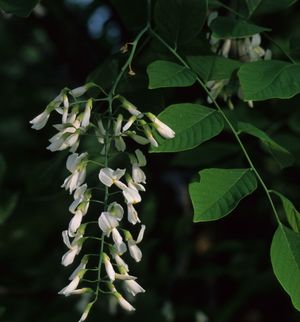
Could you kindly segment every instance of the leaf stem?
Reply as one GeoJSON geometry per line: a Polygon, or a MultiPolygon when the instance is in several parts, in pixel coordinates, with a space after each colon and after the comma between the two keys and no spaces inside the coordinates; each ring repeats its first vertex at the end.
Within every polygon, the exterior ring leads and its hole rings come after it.
{"type": "MultiPolygon", "coordinates": [[[[276,209],[269,191],[264,181],[254,165],[252,160],[239,136],[239,134],[236,130],[232,124],[229,119],[223,111],[220,106],[211,94],[207,88],[202,80],[197,76],[196,80],[210,98],[220,114],[221,114],[224,120],[229,127],[238,143],[250,167],[255,174],[262,187],[266,194],[270,204],[273,212],[279,224],[280,222],[279,216],[276,209]]],[[[191,70],[191,68],[183,58],[172,48],[153,30],[151,30],[152,35],[164,45],[178,60],[182,65],[191,70]]]]}

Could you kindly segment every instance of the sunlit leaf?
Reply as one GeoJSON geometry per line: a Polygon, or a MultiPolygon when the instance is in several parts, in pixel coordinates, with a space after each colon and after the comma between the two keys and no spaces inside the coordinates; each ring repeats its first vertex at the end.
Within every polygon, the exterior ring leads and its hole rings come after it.
{"type": "Polygon", "coordinates": [[[281,224],[280,224],[275,233],[272,241],[271,248],[271,260],[273,268],[274,273],[284,289],[289,295],[295,308],[300,311],[300,241],[300,234],[295,232],[281,224]]]}
{"type": "Polygon", "coordinates": [[[186,67],[172,62],[159,60],[152,63],[148,66],[147,71],[149,78],[149,89],[161,88],[166,87],[185,87],[193,85],[196,80],[196,74],[186,67]]]}
{"type": "Polygon", "coordinates": [[[194,71],[206,82],[210,80],[215,80],[230,79],[233,72],[239,68],[242,64],[238,61],[218,56],[188,56],[187,60],[193,71],[194,71]]]}
{"type": "Polygon", "coordinates": [[[300,65],[288,63],[283,61],[272,60],[270,61],[258,61],[245,64],[239,69],[238,74],[241,84],[245,100],[250,100],[257,101],[275,98],[287,99],[294,96],[300,92],[300,65]]]}
{"type": "Polygon", "coordinates": [[[229,214],[232,210],[236,208],[241,199],[252,193],[257,188],[257,181],[253,172],[249,169],[206,169],[199,172],[200,180],[190,183],[189,188],[189,192],[192,202],[194,210],[194,222],[199,222],[217,220],[229,214]]]}

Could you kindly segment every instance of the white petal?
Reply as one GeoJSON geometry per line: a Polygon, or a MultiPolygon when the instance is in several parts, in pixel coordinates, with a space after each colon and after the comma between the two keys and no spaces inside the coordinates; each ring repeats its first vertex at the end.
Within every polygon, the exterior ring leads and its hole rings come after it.
{"type": "Polygon", "coordinates": [[[137,149],[136,151],[135,149],[135,153],[138,161],[138,165],[141,167],[146,166],[147,162],[146,161],[145,155],[143,154],[141,150],[137,149]]]}
{"type": "Polygon", "coordinates": [[[45,110],[40,114],[30,121],[31,124],[33,129],[38,130],[42,129],[46,124],[49,118],[50,114],[49,112],[45,110]]]}
{"type": "Polygon", "coordinates": [[[146,226],[144,225],[142,225],[137,239],[136,242],[137,244],[141,242],[144,236],[144,234],[146,226]]]}
{"type": "Polygon", "coordinates": [[[142,169],[136,164],[133,164],[132,169],[132,177],[135,183],[146,183],[146,176],[142,169]]]}
{"type": "Polygon", "coordinates": [[[70,155],[69,156],[66,162],[66,167],[72,174],[76,169],[78,158],[78,153],[74,153],[70,155]]]}
{"type": "Polygon", "coordinates": [[[111,203],[108,207],[108,212],[110,212],[116,219],[120,221],[121,220],[122,220],[124,212],[124,210],[122,206],[116,202],[111,203]]]}
{"type": "Polygon", "coordinates": [[[142,253],[140,249],[136,244],[134,241],[130,240],[128,242],[128,246],[131,257],[137,262],[139,262],[140,261],[142,257],[142,253]]]}
{"type": "Polygon", "coordinates": [[[101,230],[107,235],[109,235],[111,231],[119,225],[119,223],[117,219],[108,212],[102,212],[98,220],[98,223],[101,230]]]}
{"type": "Polygon", "coordinates": [[[71,249],[66,253],[63,255],[62,260],[61,262],[63,266],[67,266],[73,263],[74,259],[77,254],[77,250],[78,249],[74,248],[72,249],[71,249]]]}
{"type": "Polygon", "coordinates": [[[113,281],[115,280],[115,272],[111,263],[108,256],[104,253],[103,254],[103,261],[105,266],[106,272],[110,280],[113,281]]]}
{"type": "Polygon", "coordinates": [[[99,180],[105,185],[109,187],[111,187],[114,182],[113,178],[114,172],[112,169],[108,168],[104,168],[100,170],[99,176],[99,180]]]}
{"type": "Polygon", "coordinates": [[[115,136],[115,147],[117,151],[124,152],[126,149],[126,144],[124,140],[121,136],[117,136],[116,138],[115,136]]]}
{"type": "Polygon", "coordinates": [[[82,213],[78,211],[76,213],[71,220],[69,224],[69,235],[74,235],[79,227],[80,227],[82,219],[82,213]]]}
{"type": "Polygon", "coordinates": [[[118,252],[118,253],[122,253],[126,252],[127,248],[126,245],[123,241],[122,237],[119,232],[115,227],[113,230],[112,228],[112,237],[113,239],[118,252]]]}
{"type": "Polygon", "coordinates": [[[150,141],[146,138],[136,134],[132,132],[131,133],[127,133],[127,135],[137,143],[143,145],[145,145],[149,143],[150,141]]]}
{"type": "Polygon", "coordinates": [[[261,42],[261,38],[260,34],[256,34],[252,36],[251,44],[254,48],[255,47],[259,46],[261,42]]]}
{"type": "Polygon", "coordinates": [[[62,294],[66,296],[70,295],[70,293],[76,289],[80,281],[80,277],[78,276],[76,276],[66,287],[61,290],[58,294],[62,294]]]}
{"type": "Polygon", "coordinates": [[[127,204],[128,216],[128,221],[134,225],[139,222],[140,222],[140,219],[138,218],[138,214],[136,210],[135,209],[132,204],[127,204]]]}
{"type": "Polygon", "coordinates": [[[81,96],[85,94],[88,88],[88,86],[84,85],[85,86],[81,86],[74,89],[70,91],[69,90],[69,94],[76,98],[81,96]]]}
{"type": "Polygon", "coordinates": [[[118,301],[118,302],[122,308],[128,311],[135,311],[135,309],[128,301],[123,298],[123,296],[120,296],[122,295],[118,293],[117,297],[118,301]]]}
{"type": "Polygon", "coordinates": [[[133,280],[125,280],[124,283],[126,290],[134,296],[139,293],[142,293],[146,291],[135,281],[133,280]]]}
{"type": "Polygon", "coordinates": [[[114,256],[113,254],[116,263],[117,265],[125,269],[126,272],[129,272],[129,268],[128,266],[122,258],[117,254],[115,254],[114,256]]]}
{"type": "Polygon", "coordinates": [[[123,195],[126,201],[126,203],[133,204],[139,203],[141,201],[141,197],[138,191],[132,188],[126,187],[127,188],[123,190],[123,195]]]}
{"type": "Polygon", "coordinates": [[[69,238],[67,229],[66,231],[65,229],[62,233],[63,241],[66,246],[70,249],[72,248],[69,238]]]}

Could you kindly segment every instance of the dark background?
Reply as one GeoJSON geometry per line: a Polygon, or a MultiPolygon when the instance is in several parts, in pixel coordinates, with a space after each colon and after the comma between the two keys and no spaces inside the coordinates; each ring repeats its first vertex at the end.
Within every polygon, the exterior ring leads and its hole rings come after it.
{"type": "MultiPolygon", "coordinates": [[[[143,23],[145,14],[145,1],[118,1],[82,0],[42,1],[43,10],[26,19],[0,14],[0,94],[1,102],[0,137],[0,321],[11,322],[78,321],[83,303],[78,297],[65,298],[56,294],[66,283],[71,270],[60,266],[61,255],[66,251],[60,235],[71,219],[67,209],[71,199],[60,187],[66,174],[64,165],[67,153],[52,153],[46,150],[47,140],[54,132],[50,126],[38,132],[30,129],[29,121],[36,115],[66,86],[73,88],[84,83],[87,76],[98,67],[95,78],[108,87],[115,74],[120,56],[119,49],[124,43],[131,40],[143,23]]],[[[129,315],[120,310],[114,315],[109,314],[107,297],[102,296],[90,315],[90,321],[124,321],[239,322],[300,321],[300,314],[294,310],[287,295],[273,276],[269,255],[270,242],[276,226],[268,203],[261,189],[243,201],[232,214],[218,222],[192,224],[193,215],[187,192],[187,184],[200,169],[208,167],[245,167],[246,163],[230,134],[225,132],[216,139],[192,151],[178,154],[151,154],[146,172],[148,176],[148,188],[139,210],[141,219],[148,226],[142,246],[144,260],[139,264],[130,263],[133,272],[147,291],[135,299],[136,313],[129,315]]],[[[277,100],[255,104],[254,110],[237,101],[233,115],[241,120],[250,121],[264,129],[275,139],[295,154],[294,167],[282,170],[264,149],[254,139],[244,138],[248,148],[269,186],[286,194],[299,207],[299,147],[299,96],[287,101],[277,100]]],[[[135,77],[126,77],[121,90],[144,110],[150,110],[157,113],[167,104],[197,100],[205,101],[205,97],[197,87],[177,90],[148,90],[145,69],[148,62],[166,55],[154,42],[146,42],[144,49],[147,54],[140,52],[134,61],[135,77]]],[[[260,16],[258,23],[273,28],[273,38],[286,48],[291,34],[299,31],[300,9],[299,5],[282,12],[260,16]]],[[[287,58],[265,38],[262,46],[272,49],[277,60],[287,58]]],[[[97,218],[100,210],[94,205],[89,216],[97,218]]],[[[208,50],[204,46],[199,49],[199,54],[208,50]]]]}

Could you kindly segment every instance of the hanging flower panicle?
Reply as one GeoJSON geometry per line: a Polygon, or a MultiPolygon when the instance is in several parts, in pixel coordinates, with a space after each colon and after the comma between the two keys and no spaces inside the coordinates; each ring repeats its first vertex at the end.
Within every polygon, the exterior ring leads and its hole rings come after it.
{"type": "Polygon", "coordinates": [[[138,245],[142,242],[146,226],[141,223],[137,207],[142,200],[141,193],[146,191],[146,175],[143,169],[147,163],[144,153],[139,148],[128,152],[126,140],[131,140],[141,145],[147,145],[158,146],[158,138],[171,139],[175,137],[175,132],[152,113],[143,113],[133,104],[123,97],[118,95],[114,98],[122,109],[115,117],[113,113],[107,114],[107,110],[99,116],[99,112],[94,112],[97,108],[97,100],[87,96],[88,89],[97,85],[90,83],[72,90],[64,89],[46,108],[43,112],[31,121],[32,128],[38,130],[43,128],[48,121],[52,112],[58,113],[61,117],[61,122],[53,127],[59,132],[49,139],[50,145],[46,148],[53,152],[65,150],[71,151],[65,163],[68,175],[61,186],[74,198],[68,209],[72,216],[67,229],[62,232],[63,241],[68,250],[62,257],[62,266],[70,266],[81,252],[86,240],[97,240],[100,244],[100,252],[84,255],[70,277],[70,282],[58,293],[67,296],[75,294],[88,294],[95,297],[92,301],[88,303],[79,321],[84,321],[98,298],[98,293],[101,288],[107,286],[103,291],[110,293],[112,298],[124,309],[128,311],[135,311],[133,307],[118,290],[120,285],[128,295],[135,296],[146,291],[137,283],[136,277],[129,274],[129,268],[125,258],[128,254],[138,263],[142,258],[142,252],[138,245]],[[105,191],[102,209],[99,210],[97,223],[99,230],[99,236],[85,236],[85,232],[94,221],[82,221],[87,215],[90,203],[94,201],[92,197],[93,191],[86,182],[89,163],[99,164],[98,176],[99,182],[105,191]],[[76,152],[80,147],[81,138],[87,134],[96,137],[99,147],[99,156],[106,159],[105,166],[92,159],[89,151],[76,152]],[[108,166],[108,157],[111,152],[126,153],[130,159],[127,167],[113,169],[108,166]],[[96,272],[95,287],[84,285],[84,277],[96,272]],[[99,256],[98,269],[89,270],[90,256],[99,256]],[[135,240],[129,229],[130,225],[135,226],[140,225],[140,232],[135,240]],[[120,200],[110,200],[113,195],[122,196],[120,200]],[[121,194],[110,194],[111,189],[121,194]],[[114,118],[112,122],[107,120],[114,118]],[[105,270],[101,270],[102,265],[105,270]]]}
{"type": "MultiPolygon", "coordinates": [[[[264,49],[261,45],[261,38],[260,34],[255,34],[250,36],[239,38],[232,38],[222,39],[214,37],[213,33],[208,33],[207,37],[209,41],[212,52],[220,56],[227,58],[232,58],[244,62],[252,62],[262,60],[268,60],[272,59],[272,53],[270,49],[264,49]]],[[[236,83],[236,79],[218,79],[208,81],[206,85],[209,90],[210,94],[207,98],[208,103],[212,103],[217,97],[221,97],[227,104],[230,109],[234,108],[231,97],[236,96],[242,100],[244,100],[243,94],[240,85],[236,83]]],[[[207,23],[209,27],[213,21],[218,18],[218,12],[212,11],[208,17],[207,23]]],[[[249,107],[253,107],[253,101],[247,101],[249,107]]]]}

